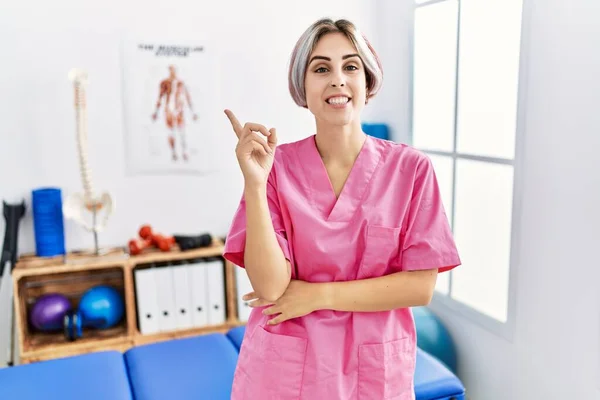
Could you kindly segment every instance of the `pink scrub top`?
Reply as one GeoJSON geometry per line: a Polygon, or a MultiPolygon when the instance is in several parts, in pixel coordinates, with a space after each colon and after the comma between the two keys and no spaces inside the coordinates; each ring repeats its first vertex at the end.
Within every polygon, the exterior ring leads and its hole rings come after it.
{"type": "MultiPolygon", "coordinates": [[[[383,276],[397,272],[438,268],[443,273],[461,264],[442,202],[433,166],[427,156],[409,146],[368,136],[358,156],[342,191],[337,199],[318,151],[314,135],[302,140],[278,146],[267,187],[268,203],[276,236],[283,252],[292,265],[292,278],[310,282],[348,281],[383,276]]],[[[272,316],[263,316],[261,308],[255,308],[249,318],[234,377],[231,399],[236,400],[280,400],[295,399],[318,400],[414,400],[413,380],[416,356],[416,332],[411,309],[403,308],[382,312],[348,312],[322,310],[272,326],[266,324],[272,316]]],[[[245,229],[245,204],[242,198],[226,240],[224,257],[239,267],[244,267],[245,229]]]]}

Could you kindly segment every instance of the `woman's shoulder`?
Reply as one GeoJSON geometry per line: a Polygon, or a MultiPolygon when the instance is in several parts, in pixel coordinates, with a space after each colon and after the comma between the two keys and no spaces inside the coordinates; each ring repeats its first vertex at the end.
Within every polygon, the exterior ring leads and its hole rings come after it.
{"type": "Polygon", "coordinates": [[[301,157],[299,154],[305,153],[308,145],[309,147],[311,136],[299,140],[283,143],[277,145],[273,162],[273,166],[270,174],[272,179],[277,175],[281,177],[285,177],[296,176],[301,168],[297,168],[301,165],[301,157]]]}
{"type": "Polygon", "coordinates": [[[309,135],[311,136],[304,137],[300,139],[284,143],[282,143],[277,146],[277,150],[280,151],[280,150],[285,153],[285,152],[296,151],[301,148],[305,147],[309,145],[311,140],[315,141],[314,140],[314,135],[309,135]]]}
{"type": "Polygon", "coordinates": [[[297,140],[280,144],[278,144],[276,149],[275,156],[275,163],[282,163],[280,162],[288,163],[293,160],[295,160],[298,154],[304,152],[309,145],[310,147],[310,140],[314,140],[312,135],[304,138],[297,140]]]}
{"type": "Polygon", "coordinates": [[[385,156],[387,162],[406,167],[411,166],[415,168],[420,165],[429,164],[431,160],[426,153],[408,144],[400,142],[396,142],[389,140],[377,138],[371,138],[375,144],[385,156]]]}

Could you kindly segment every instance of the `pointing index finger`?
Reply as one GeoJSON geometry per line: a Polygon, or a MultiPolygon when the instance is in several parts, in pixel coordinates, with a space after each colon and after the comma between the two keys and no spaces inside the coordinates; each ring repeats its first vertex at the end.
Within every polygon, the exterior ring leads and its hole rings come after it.
{"type": "Polygon", "coordinates": [[[243,128],[242,126],[235,116],[231,110],[226,109],[225,112],[238,138],[240,137],[243,128]]]}

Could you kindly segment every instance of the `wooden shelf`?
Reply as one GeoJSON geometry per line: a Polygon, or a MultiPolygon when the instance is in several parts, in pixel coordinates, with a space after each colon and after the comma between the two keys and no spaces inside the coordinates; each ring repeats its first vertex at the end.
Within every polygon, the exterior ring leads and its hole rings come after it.
{"type": "Polygon", "coordinates": [[[68,342],[61,333],[47,334],[36,334],[32,341],[31,346],[34,350],[27,351],[21,354],[22,363],[28,363],[38,359],[50,359],[102,350],[107,350],[117,348],[122,348],[126,349],[130,348],[133,342],[129,337],[124,326],[120,326],[109,329],[100,331],[86,330],[82,338],[72,342],[68,342]]]}
{"type": "Polygon", "coordinates": [[[140,333],[137,324],[137,313],[134,278],[135,268],[144,268],[150,264],[173,263],[180,261],[217,257],[222,259],[223,243],[217,240],[209,247],[185,251],[176,248],[169,252],[149,251],[137,256],[130,256],[119,250],[100,256],[93,256],[81,254],[70,254],[65,257],[39,258],[31,255],[24,255],[16,265],[13,274],[15,316],[18,329],[18,342],[22,364],[103,350],[112,350],[125,351],[133,346],[217,332],[223,333],[236,326],[244,325],[238,318],[237,310],[234,265],[225,260],[225,283],[226,320],[224,324],[145,335],[140,333]],[[117,289],[123,297],[125,308],[125,315],[117,326],[104,330],[84,329],[83,337],[71,342],[67,340],[62,331],[48,333],[36,331],[28,321],[29,312],[36,299],[43,294],[57,292],[65,295],[71,301],[73,308],[77,306],[78,299],[87,289],[100,284],[108,285],[117,289]]]}
{"type": "Polygon", "coordinates": [[[90,344],[105,341],[121,341],[129,339],[126,323],[122,322],[116,326],[105,330],[83,329],[83,337],[74,342],[68,341],[62,332],[44,333],[46,332],[36,332],[29,335],[28,342],[28,347],[42,352],[50,350],[57,350],[61,348],[78,347],[85,347],[90,344]]]}

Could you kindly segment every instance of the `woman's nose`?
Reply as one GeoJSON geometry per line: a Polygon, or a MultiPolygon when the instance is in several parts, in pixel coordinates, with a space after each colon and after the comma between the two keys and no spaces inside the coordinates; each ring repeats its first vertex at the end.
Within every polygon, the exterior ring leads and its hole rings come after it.
{"type": "Polygon", "coordinates": [[[330,84],[333,87],[341,87],[345,86],[345,83],[343,74],[339,73],[333,75],[330,84]]]}

